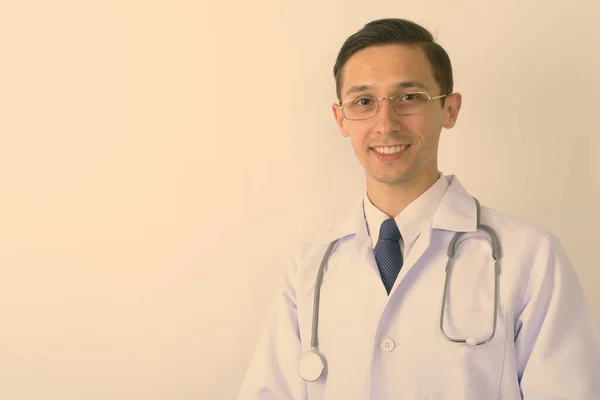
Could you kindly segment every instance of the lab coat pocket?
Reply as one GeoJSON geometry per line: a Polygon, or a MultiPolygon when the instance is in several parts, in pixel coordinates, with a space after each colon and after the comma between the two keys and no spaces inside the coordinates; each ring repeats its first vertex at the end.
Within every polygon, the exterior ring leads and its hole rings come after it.
{"type": "MultiPolygon", "coordinates": [[[[431,324],[420,327],[418,337],[418,364],[419,390],[423,399],[435,400],[448,399],[479,400],[490,400],[498,398],[505,353],[505,317],[499,312],[494,337],[485,344],[474,346],[449,341],[442,335],[438,323],[435,327],[431,324]]],[[[493,329],[493,309],[484,308],[479,310],[465,309],[455,310],[445,319],[454,323],[445,323],[444,328],[447,335],[455,339],[475,338],[478,342],[488,339],[493,329]]]]}

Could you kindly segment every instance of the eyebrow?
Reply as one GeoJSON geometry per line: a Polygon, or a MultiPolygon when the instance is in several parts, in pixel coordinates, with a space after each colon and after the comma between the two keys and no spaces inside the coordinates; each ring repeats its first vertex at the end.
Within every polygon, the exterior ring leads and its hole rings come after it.
{"type": "MultiPolygon", "coordinates": [[[[402,89],[414,87],[420,88],[428,91],[429,90],[426,85],[419,81],[411,80],[413,81],[404,81],[395,83],[392,87],[394,89],[402,89]]],[[[357,85],[352,87],[346,92],[346,96],[353,93],[362,92],[370,90],[374,88],[374,86],[368,85],[357,85]]]]}

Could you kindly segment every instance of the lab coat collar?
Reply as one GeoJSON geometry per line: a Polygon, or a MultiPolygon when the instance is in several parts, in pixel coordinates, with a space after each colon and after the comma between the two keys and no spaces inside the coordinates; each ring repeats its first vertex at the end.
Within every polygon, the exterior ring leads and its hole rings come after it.
{"type": "MultiPolygon", "coordinates": [[[[443,176],[448,180],[449,186],[433,215],[432,224],[432,229],[441,229],[456,232],[472,232],[476,231],[477,221],[477,214],[476,205],[474,201],[455,175],[443,176]]],[[[364,194],[353,209],[349,216],[345,219],[334,229],[325,235],[325,242],[331,242],[335,240],[343,238],[349,235],[356,235],[355,240],[358,246],[365,242],[369,237],[367,229],[366,217],[364,211],[364,194]]]]}
{"type": "Polygon", "coordinates": [[[472,197],[463,186],[455,175],[450,175],[446,176],[449,186],[447,190],[433,215],[432,226],[433,229],[441,229],[456,232],[475,232],[477,229],[477,211],[476,204],[472,197]]]}

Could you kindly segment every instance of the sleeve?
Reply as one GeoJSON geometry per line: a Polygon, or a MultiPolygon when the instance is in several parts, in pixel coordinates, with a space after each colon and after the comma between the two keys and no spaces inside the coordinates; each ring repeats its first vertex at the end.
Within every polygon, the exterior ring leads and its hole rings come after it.
{"type": "Polygon", "coordinates": [[[524,400],[545,399],[579,400],[598,399],[600,391],[600,338],[578,278],[562,246],[554,236],[548,235],[542,242],[533,263],[523,299],[521,310],[516,322],[516,331],[515,344],[518,376],[524,400]]]}
{"type": "Polygon", "coordinates": [[[296,273],[297,269],[295,260],[292,256],[287,266],[280,284],[270,308],[266,323],[261,334],[240,389],[237,400],[304,400],[308,398],[306,384],[299,375],[297,371],[297,363],[301,355],[301,344],[297,317],[296,294],[296,273]]]}

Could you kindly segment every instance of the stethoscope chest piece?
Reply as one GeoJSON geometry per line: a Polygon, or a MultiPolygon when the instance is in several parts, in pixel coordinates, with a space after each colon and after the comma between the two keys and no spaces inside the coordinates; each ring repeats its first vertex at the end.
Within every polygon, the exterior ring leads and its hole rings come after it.
{"type": "Polygon", "coordinates": [[[324,369],[324,365],[323,361],[319,355],[315,352],[311,351],[308,351],[303,354],[298,363],[298,371],[300,376],[306,381],[312,382],[318,379],[322,374],[324,369]]]}

